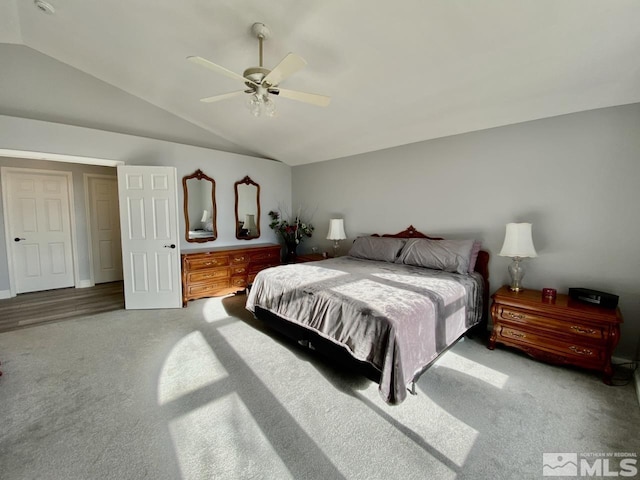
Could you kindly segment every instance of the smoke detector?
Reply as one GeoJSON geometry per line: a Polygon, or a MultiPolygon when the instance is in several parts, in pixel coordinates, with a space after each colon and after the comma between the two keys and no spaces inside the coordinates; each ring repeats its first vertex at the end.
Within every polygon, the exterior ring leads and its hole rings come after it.
{"type": "Polygon", "coordinates": [[[47,14],[52,15],[55,13],[55,9],[52,5],[47,2],[43,0],[35,0],[34,5],[42,12],[47,14]]]}

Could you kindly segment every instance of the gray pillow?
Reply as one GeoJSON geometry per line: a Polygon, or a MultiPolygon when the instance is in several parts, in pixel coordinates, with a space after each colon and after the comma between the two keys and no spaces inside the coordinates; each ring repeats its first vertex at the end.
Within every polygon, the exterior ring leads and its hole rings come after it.
{"type": "Polygon", "coordinates": [[[474,240],[442,240],[420,239],[409,239],[395,263],[401,263],[463,274],[469,274],[470,259],[474,240]]]}
{"type": "Polygon", "coordinates": [[[354,242],[349,252],[349,256],[364,259],[390,262],[394,262],[397,258],[400,251],[403,247],[406,241],[405,239],[380,237],[358,237],[354,242]]]}

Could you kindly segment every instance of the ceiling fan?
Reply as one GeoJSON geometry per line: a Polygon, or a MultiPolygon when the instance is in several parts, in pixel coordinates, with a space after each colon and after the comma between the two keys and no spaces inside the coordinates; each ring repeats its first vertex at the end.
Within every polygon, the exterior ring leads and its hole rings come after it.
{"type": "Polygon", "coordinates": [[[247,104],[252,114],[256,116],[275,116],[275,105],[270,96],[275,95],[323,107],[329,105],[330,97],[321,95],[285,89],[278,87],[281,82],[304,67],[307,63],[303,58],[290,52],[276,67],[271,70],[263,67],[263,41],[269,38],[271,33],[268,27],[262,23],[253,23],[252,32],[259,40],[259,66],[248,68],[240,75],[210,61],[198,56],[190,56],[186,58],[192,62],[234,79],[242,81],[246,85],[247,89],[209,97],[201,98],[200,102],[211,103],[246,94],[250,95],[247,104]]]}

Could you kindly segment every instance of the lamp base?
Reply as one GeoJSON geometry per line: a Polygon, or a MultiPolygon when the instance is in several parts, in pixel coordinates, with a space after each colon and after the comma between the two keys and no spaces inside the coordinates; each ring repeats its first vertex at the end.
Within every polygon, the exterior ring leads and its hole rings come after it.
{"type": "Polygon", "coordinates": [[[338,257],[339,245],[339,240],[334,240],[334,244],[333,246],[334,252],[333,256],[335,257],[333,258],[338,257]]]}
{"type": "Polygon", "coordinates": [[[524,290],[521,284],[523,278],[525,273],[523,267],[520,263],[522,259],[521,257],[513,257],[513,262],[509,265],[508,269],[511,279],[511,284],[509,288],[513,292],[520,292],[524,290]]]}

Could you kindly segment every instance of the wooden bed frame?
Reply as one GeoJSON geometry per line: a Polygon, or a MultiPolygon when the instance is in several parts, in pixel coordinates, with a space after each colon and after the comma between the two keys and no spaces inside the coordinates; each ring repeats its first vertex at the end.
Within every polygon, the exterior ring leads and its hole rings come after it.
{"type": "MultiPolygon", "coordinates": [[[[282,334],[302,346],[316,351],[336,365],[356,372],[379,384],[381,372],[371,364],[355,359],[346,348],[332,342],[313,331],[283,319],[276,315],[256,305],[255,316],[274,330],[282,334]]],[[[474,270],[482,276],[483,282],[483,303],[482,318],[480,322],[469,330],[465,335],[474,333],[486,337],[489,306],[489,273],[488,266],[490,254],[486,251],[480,250],[474,270]]],[[[442,240],[443,238],[428,236],[418,231],[411,225],[407,229],[396,234],[372,235],[378,237],[405,238],[424,238],[436,240],[442,240]]],[[[414,378],[414,382],[429,367],[427,366],[414,378]]]]}

